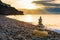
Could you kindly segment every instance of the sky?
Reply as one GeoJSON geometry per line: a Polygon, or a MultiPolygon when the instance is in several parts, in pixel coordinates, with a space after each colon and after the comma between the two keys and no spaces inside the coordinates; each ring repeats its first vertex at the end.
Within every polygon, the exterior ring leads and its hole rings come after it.
{"type": "Polygon", "coordinates": [[[3,2],[12,6],[13,7],[14,7],[19,10],[21,10],[25,13],[23,14],[60,14],[60,0],[0,0],[3,2]]]}

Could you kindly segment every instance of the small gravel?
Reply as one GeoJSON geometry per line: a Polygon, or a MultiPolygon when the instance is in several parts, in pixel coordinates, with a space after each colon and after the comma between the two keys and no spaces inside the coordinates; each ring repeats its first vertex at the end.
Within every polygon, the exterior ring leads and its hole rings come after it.
{"type": "MultiPolygon", "coordinates": [[[[57,33],[53,31],[47,30],[43,30],[46,31],[49,33],[48,37],[37,37],[33,36],[33,30],[36,29],[36,26],[25,22],[20,21],[13,19],[8,18],[3,15],[4,16],[0,15],[0,40],[60,40],[60,34],[57,33]]],[[[38,31],[39,26],[37,29],[38,31]]]]}

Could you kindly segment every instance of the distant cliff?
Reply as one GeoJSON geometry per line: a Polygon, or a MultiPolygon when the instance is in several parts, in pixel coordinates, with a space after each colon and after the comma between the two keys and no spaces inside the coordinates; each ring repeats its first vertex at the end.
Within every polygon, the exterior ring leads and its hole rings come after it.
{"type": "Polygon", "coordinates": [[[15,9],[15,8],[10,6],[10,5],[3,3],[0,1],[0,15],[23,15],[23,11],[19,11],[15,9]]]}

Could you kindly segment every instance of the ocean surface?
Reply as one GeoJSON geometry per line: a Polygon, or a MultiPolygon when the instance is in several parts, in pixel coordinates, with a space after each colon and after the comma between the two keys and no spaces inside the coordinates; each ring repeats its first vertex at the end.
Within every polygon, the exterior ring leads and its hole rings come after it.
{"type": "Polygon", "coordinates": [[[38,25],[38,20],[40,16],[42,17],[42,22],[46,29],[56,31],[54,32],[60,33],[60,15],[9,15],[11,16],[5,16],[11,19],[13,19],[21,21],[28,22],[34,25],[38,25]]]}

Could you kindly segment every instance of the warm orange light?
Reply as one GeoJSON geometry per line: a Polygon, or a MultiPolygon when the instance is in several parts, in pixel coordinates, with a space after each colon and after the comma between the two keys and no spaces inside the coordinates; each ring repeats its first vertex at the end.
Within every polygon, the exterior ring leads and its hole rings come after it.
{"type": "Polygon", "coordinates": [[[24,19],[26,23],[27,22],[33,22],[32,16],[30,15],[26,15],[24,19]]]}
{"type": "Polygon", "coordinates": [[[43,20],[42,21],[43,25],[45,25],[45,28],[50,29],[51,28],[52,29],[56,29],[60,30],[60,15],[9,15],[5,17],[12,19],[12,21],[15,20],[27,22],[31,23],[35,25],[38,25],[38,20],[40,17],[41,16],[43,20]]]}
{"type": "Polygon", "coordinates": [[[35,0],[19,0],[18,2],[17,0],[18,6],[16,7],[20,8],[25,9],[36,9],[38,7],[34,5],[36,4],[31,3],[35,0]],[[19,6],[20,4],[20,7],[19,6]]]}
{"type": "Polygon", "coordinates": [[[28,9],[26,10],[35,9],[44,8],[44,6],[42,5],[37,5],[34,3],[33,2],[38,0],[3,0],[1,1],[7,4],[10,4],[11,6],[16,8],[17,9],[28,9]]]}

